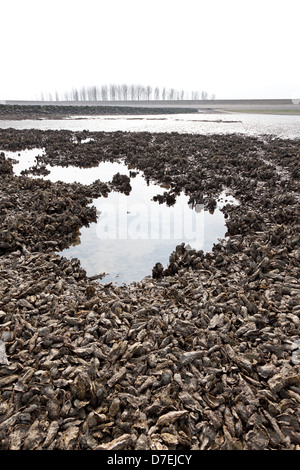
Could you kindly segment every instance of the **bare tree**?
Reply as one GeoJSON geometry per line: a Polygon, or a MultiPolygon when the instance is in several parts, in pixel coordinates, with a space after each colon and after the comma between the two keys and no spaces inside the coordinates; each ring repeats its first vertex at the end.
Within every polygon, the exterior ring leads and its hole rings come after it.
{"type": "Polygon", "coordinates": [[[151,95],[152,91],[152,87],[149,85],[147,85],[146,90],[146,94],[147,100],[150,100],[151,95]]]}
{"type": "Polygon", "coordinates": [[[82,101],[86,101],[87,97],[86,99],[86,91],[85,87],[81,87],[80,92],[80,100],[82,101]]]}
{"type": "Polygon", "coordinates": [[[127,84],[123,84],[122,87],[122,92],[123,100],[127,100],[128,98],[128,86],[127,84]]]}
{"type": "Polygon", "coordinates": [[[202,91],[201,96],[202,101],[203,100],[207,100],[208,98],[208,93],[204,91],[202,91]]]}
{"type": "Polygon", "coordinates": [[[144,91],[144,87],[142,85],[138,84],[137,86],[136,84],[136,92],[137,100],[141,100],[143,97],[144,91]]]}
{"type": "Polygon", "coordinates": [[[93,93],[92,92],[93,97],[93,101],[97,101],[98,99],[99,92],[98,91],[98,87],[96,86],[94,86],[92,87],[93,93]]]}
{"type": "Polygon", "coordinates": [[[136,94],[135,85],[131,84],[129,88],[130,99],[132,100],[132,101],[136,99],[136,94]]]}
{"type": "Polygon", "coordinates": [[[160,98],[160,91],[159,87],[156,86],[154,92],[154,98],[155,100],[159,100],[160,98]]]}
{"type": "Polygon", "coordinates": [[[109,90],[110,100],[113,100],[113,102],[116,98],[116,86],[113,84],[112,83],[109,87],[109,90]]]}
{"type": "Polygon", "coordinates": [[[101,88],[101,97],[103,101],[107,101],[108,99],[108,89],[107,85],[103,85],[101,88]]]}
{"type": "Polygon", "coordinates": [[[169,88],[168,95],[168,99],[170,100],[174,100],[175,98],[175,89],[171,88],[170,90],[169,88]]]}

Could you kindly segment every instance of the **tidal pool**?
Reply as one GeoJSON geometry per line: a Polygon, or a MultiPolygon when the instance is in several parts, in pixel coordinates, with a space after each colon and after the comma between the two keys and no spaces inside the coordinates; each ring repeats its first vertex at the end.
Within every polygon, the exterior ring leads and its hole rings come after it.
{"type": "Polygon", "coordinates": [[[192,248],[205,251],[211,251],[213,244],[226,237],[226,227],[223,213],[218,208],[212,213],[199,208],[192,208],[187,203],[188,197],[182,194],[178,197],[174,207],[169,207],[165,204],[159,204],[150,199],[144,202],[136,202],[139,197],[146,196],[146,192],[142,193],[135,187],[131,195],[127,196],[114,192],[110,193],[107,199],[100,198],[93,201],[99,214],[97,222],[81,228],[75,244],[62,251],[62,255],[68,258],[78,258],[89,276],[105,273],[102,281],[107,282],[113,281],[118,284],[140,281],[144,276],[151,275],[155,262],[160,262],[167,268],[170,255],[177,245],[184,242],[192,248]]]}
{"type": "MultiPolygon", "coordinates": [[[[106,198],[102,197],[93,200],[92,205],[96,206],[98,218],[96,222],[81,228],[75,244],[62,251],[62,255],[68,258],[78,258],[89,276],[105,273],[102,282],[113,282],[119,284],[139,281],[144,277],[152,274],[152,269],[156,262],[160,262],[167,268],[170,255],[177,245],[184,242],[192,248],[205,251],[210,251],[215,243],[226,236],[226,228],[224,215],[220,209],[227,202],[236,203],[235,199],[223,193],[220,195],[217,208],[211,213],[203,209],[203,205],[199,204],[193,207],[189,203],[189,197],[183,193],[177,196],[175,204],[169,207],[166,203],[159,204],[153,197],[166,191],[166,188],[145,180],[142,172],[137,172],[136,176],[131,178],[131,190],[129,195],[113,191],[106,198]]],[[[113,166],[115,171],[129,176],[129,168],[123,163],[110,163],[108,168],[114,175],[113,166]]]]}
{"type": "Polygon", "coordinates": [[[45,148],[35,148],[33,149],[27,149],[15,152],[14,151],[0,150],[0,151],[5,153],[6,158],[13,160],[13,168],[14,174],[18,176],[21,175],[21,172],[29,169],[37,165],[37,157],[45,154],[45,148]]]}
{"type": "MultiPolygon", "coordinates": [[[[224,191],[219,197],[217,207],[213,212],[205,211],[202,204],[192,206],[189,202],[189,196],[182,193],[177,196],[175,204],[171,206],[154,200],[155,196],[167,192],[167,188],[146,179],[141,171],[128,168],[124,161],[114,162],[101,162],[97,167],[89,168],[46,166],[50,173],[42,178],[57,182],[90,184],[99,179],[103,182],[110,182],[115,174],[119,173],[130,177],[131,190],[129,194],[113,191],[106,196],[94,199],[91,205],[96,206],[98,220],[87,227],[82,227],[75,242],[59,254],[69,259],[78,258],[89,276],[103,275],[99,282],[121,284],[139,281],[144,277],[151,274],[155,264],[160,261],[166,269],[171,254],[179,243],[184,242],[192,248],[206,252],[211,251],[214,244],[226,237],[226,229],[224,213],[220,210],[225,203],[237,204],[236,200],[224,191]]],[[[13,166],[16,175],[36,165],[36,156],[43,155],[44,150],[39,148],[17,152],[5,152],[6,156],[16,160],[13,166]]]]}

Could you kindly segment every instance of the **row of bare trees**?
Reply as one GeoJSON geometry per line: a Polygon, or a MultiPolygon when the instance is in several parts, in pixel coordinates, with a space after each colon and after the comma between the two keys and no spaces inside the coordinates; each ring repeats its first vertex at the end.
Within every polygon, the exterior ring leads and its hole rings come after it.
{"type": "Polygon", "coordinates": [[[128,85],[124,83],[120,85],[113,84],[98,86],[92,86],[77,88],[73,88],[72,90],[62,93],[55,92],[54,94],[50,93],[41,95],[41,101],[111,101],[144,100],[198,100],[215,99],[215,95],[213,94],[209,96],[206,91],[193,91],[177,90],[173,88],[145,86],[138,84],[134,84],[128,85]]]}

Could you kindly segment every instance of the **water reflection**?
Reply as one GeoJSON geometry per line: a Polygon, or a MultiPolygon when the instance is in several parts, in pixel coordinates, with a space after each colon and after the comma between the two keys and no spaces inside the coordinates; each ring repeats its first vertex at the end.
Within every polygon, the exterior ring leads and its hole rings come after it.
{"type": "Polygon", "coordinates": [[[198,233],[198,243],[193,243],[193,240],[176,239],[174,236],[169,239],[103,239],[99,238],[98,224],[101,224],[101,216],[98,223],[93,223],[88,227],[83,227],[80,231],[80,243],[61,252],[64,257],[80,259],[82,266],[87,272],[88,276],[93,276],[102,273],[107,273],[103,279],[104,282],[129,283],[133,281],[138,281],[147,275],[151,275],[152,269],[156,262],[160,262],[167,267],[171,252],[183,241],[188,242],[192,248],[202,249],[205,251],[211,251],[213,244],[218,242],[220,238],[224,238],[226,231],[223,214],[217,209],[213,215],[208,212],[204,211],[201,218],[202,226],[200,234],[198,233]]]}
{"type": "MultiPolygon", "coordinates": [[[[114,282],[118,284],[141,280],[145,276],[151,274],[153,266],[159,261],[166,267],[171,253],[179,243],[185,242],[193,248],[210,252],[214,243],[225,237],[226,229],[224,216],[220,209],[221,205],[225,203],[225,194],[220,199],[219,206],[213,214],[203,210],[203,206],[199,204],[194,207],[188,204],[189,197],[182,193],[176,198],[176,202],[172,207],[153,201],[154,195],[165,193],[165,188],[151,182],[147,183],[142,173],[138,172],[135,178],[131,178],[132,190],[128,196],[118,192],[110,192],[107,198],[98,198],[93,201],[93,205],[97,207],[98,221],[80,229],[80,243],[65,250],[60,254],[69,258],[78,258],[89,276],[105,273],[104,282],[114,282]]],[[[129,174],[129,169],[124,165],[123,174],[129,174]]]]}
{"type": "Polygon", "coordinates": [[[71,165],[67,167],[45,165],[50,172],[45,178],[55,182],[61,181],[67,183],[71,183],[76,182],[87,185],[91,184],[98,179],[103,182],[107,182],[111,181],[114,175],[119,172],[120,173],[129,175],[129,171],[124,163],[120,162],[100,162],[97,167],[87,168],[81,168],[71,165]]]}
{"type": "Polygon", "coordinates": [[[19,176],[23,170],[25,171],[37,165],[37,157],[41,156],[45,154],[45,148],[36,148],[32,149],[28,149],[16,152],[4,150],[6,158],[11,159],[13,163],[13,170],[15,175],[19,176]]]}
{"type": "MultiPolygon", "coordinates": [[[[87,168],[82,168],[70,165],[67,167],[46,165],[47,175],[43,176],[43,179],[47,179],[53,182],[57,182],[59,181],[70,184],[76,182],[87,185],[91,184],[99,178],[102,182],[107,182],[111,181],[114,175],[118,172],[130,176],[129,170],[125,164],[121,161],[119,162],[100,162],[97,167],[87,168]]],[[[24,171],[31,170],[29,169],[38,165],[37,157],[45,155],[45,149],[41,148],[35,148],[33,149],[28,149],[16,152],[10,151],[5,151],[6,158],[12,159],[13,165],[13,170],[15,175],[19,176],[24,171]]],[[[33,177],[42,177],[38,175],[29,175],[33,177]]]]}
{"type": "Polygon", "coordinates": [[[190,114],[160,115],[153,116],[149,115],[141,116],[127,115],[113,116],[97,116],[93,117],[79,116],[66,119],[54,120],[49,120],[45,119],[39,120],[0,121],[0,128],[6,128],[13,127],[17,129],[41,129],[45,130],[50,129],[56,130],[65,129],[73,131],[81,131],[85,130],[94,131],[105,131],[109,132],[114,131],[141,132],[145,131],[152,132],[172,132],[202,134],[227,134],[238,133],[255,136],[264,135],[275,135],[282,138],[300,138],[300,116],[294,115],[280,115],[258,114],[235,113],[221,114],[200,114],[190,114]]]}
{"type": "MultiPolygon", "coordinates": [[[[226,228],[224,216],[220,209],[225,204],[238,202],[223,192],[220,196],[217,208],[211,213],[204,210],[202,204],[190,205],[188,196],[183,193],[176,196],[176,203],[169,206],[165,203],[156,202],[156,196],[163,195],[166,191],[166,186],[160,186],[146,179],[141,171],[129,169],[123,160],[116,162],[102,162],[95,168],[62,167],[46,165],[50,173],[43,177],[53,182],[60,181],[68,183],[78,182],[82,184],[90,184],[99,179],[104,182],[109,182],[117,172],[129,176],[132,189],[129,195],[114,191],[110,192],[107,197],[99,197],[90,204],[96,207],[98,218],[96,223],[91,223],[89,227],[82,227],[76,239],[68,249],[62,251],[61,255],[71,258],[78,258],[89,277],[105,273],[103,282],[128,283],[141,280],[145,276],[150,275],[153,267],[158,261],[167,267],[170,255],[177,245],[183,242],[198,250],[210,251],[215,243],[226,236],[226,228]]],[[[18,152],[6,152],[6,156],[15,160],[13,167],[16,175],[36,165],[36,158],[44,153],[44,149],[37,148],[18,152]]]]}

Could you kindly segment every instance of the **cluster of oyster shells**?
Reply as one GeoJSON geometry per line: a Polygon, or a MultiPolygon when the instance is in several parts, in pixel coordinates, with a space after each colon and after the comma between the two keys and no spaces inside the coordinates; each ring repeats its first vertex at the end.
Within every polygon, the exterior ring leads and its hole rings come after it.
{"type": "Polygon", "coordinates": [[[237,136],[205,136],[92,133],[96,143],[72,144],[69,132],[0,130],[0,146],[4,153],[0,158],[0,443],[0,449],[128,450],[300,449],[300,351],[299,328],[300,319],[299,166],[300,142],[275,139],[264,140],[237,136]],[[226,185],[241,202],[238,206],[225,205],[223,210],[227,217],[228,239],[219,242],[209,254],[194,250],[182,244],[171,254],[168,266],[156,265],[150,275],[139,282],[119,287],[90,280],[77,260],[68,260],[55,253],[58,243],[63,246],[84,222],[88,223],[95,214],[87,205],[92,191],[111,190],[99,182],[93,188],[34,180],[26,176],[14,177],[10,163],[5,157],[5,149],[18,149],[43,143],[50,148],[45,158],[55,162],[55,152],[65,151],[67,165],[74,149],[74,159],[79,164],[80,158],[75,146],[84,145],[93,162],[99,148],[106,158],[123,158],[155,179],[168,184],[174,193],[183,188],[194,199],[209,195],[206,202],[216,200],[220,188],[226,185]]]}

